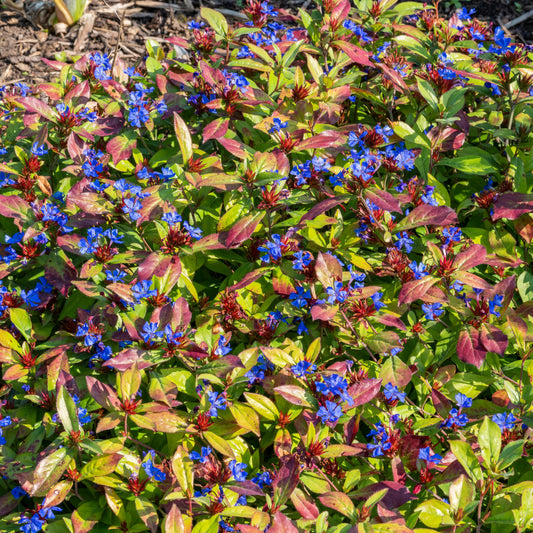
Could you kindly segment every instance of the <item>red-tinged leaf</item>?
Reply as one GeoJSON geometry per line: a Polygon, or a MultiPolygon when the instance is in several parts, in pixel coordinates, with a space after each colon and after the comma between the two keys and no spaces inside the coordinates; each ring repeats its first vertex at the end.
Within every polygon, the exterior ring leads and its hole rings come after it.
{"type": "Polygon", "coordinates": [[[121,413],[116,412],[112,412],[99,419],[96,429],[96,433],[113,429],[122,421],[124,417],[121,413]]]}
{"type": "Polygon", "coordinates": [[[129,158],[136,147],[137,143],[136,139],[131,131],[128,135],[125,133],[112,137],[106,146],[106,151],[112,156],[113,162],[116,165],[121,161],[129,159],[129,158]]]}
{"type": "Polygon", "coordinates": [[[8,492],[0,497],[0,517],[5,516],[12,512],[19,504],[18,500],[12,496],[11,492],[8,492]]]}
{"type": "Polygon", "coordinates": [[[165,518],[163,525],[163,531],[166,533],[190,533],[191,529],[185,526],[185,522],[181,512],[176,504],[172,504],[170,510],[165,518]]]}
{"type": "Polygon", "coordinates": [[[96,298],[105,294],[101,286],[93,282],[84,280],[73,280],[72,285],[76,287],[81,293],[92,298],[96,298]]]}
{"type": "Polygon", "coordinates": [[[379,208],[389,212],[395,212],[402,213],[401,206],[399,200],[386,191],[376,190],[365,190],[365,197],[379,207],[379,208]]]}
{"type": "Polygon", "coordinates": [[[488,290],[492,289],[492,285],[491,285],[483,279],[476,275],[469,272],[462,271],[458,271],[453,274],[456,280],[468,286],[478,289],[488,290]]]}
{"type": "Polygon", "coordinates": [[[505,355],[508,344],[508,338],[501,330],[496,327],[489,324],[483,324],[480,331],[480,339],[482,344],[488,351],[496,353],[501,356],[505,355]]]}
{"type": "Polygon", "coordinates": [[[262,211],[251,215],[247,215],[240,219],[237,223],[232,226],[228,232],[226,243],[227,248],[237,247],[250,238],[253,233],[263,218],[265,213],[262,211]]]}
{"type": "Polygon", "coordinates": [[[383,481],[374,483],[356,491],[356,498],[366,500],[375,493],[386,488],[387,492],[384,497],[380,502],[380,505],[387,509],[394,509],[416,498],[405,485],[392,481],[383,481]]]}
{"type": "Polygon", "coordinates": [[[318,279],[324,288],[333,287],[335,281],[339,281],[342,280],[342,268],[338,260],[332,255],[319,252],[315,265],[315,272],[318,279]]]}
{"type": "Polygon", "coordinates": [[[296,488],[290,497],[292,502],[297,510],[304,519],[313,520],[317,519],[320,514],[318,508],[308,496],[300,489],[296,488]]]}
{"type": "Polygon", "coordinates": [[[300,469],[299,462],[294,456],[290,456],[283,464],[276,474],[273,480],[272,485],[274,492],[274,498],[273,496],[274,505],[278,508],[282,506],[288,499],[298,484],[299,482],[300,469]]]}
{"type": "Polygon", "coordinates": [[[398,303],[400,306],[404,304],[409,304],[423,297],[431,287],[440,281],[440,279],[429,276],[425,276],[417,280],[412,280],[404,284],[401,289],[398,296],[398,303]]]}
{"type": "Polygon", "coordinates": [[[332,46],[341,50],[348,55],[349,58],[355,63],[359,65],[375,68],[376,65],[370,60],[371,54],[365,50],[351,43],[344,41],[336,40],[332,42],[332,46]]]}
{"type": "Polygon", "coordinates": [[[271,533],[299,533],[299,530],[294,524],[287,516],[282,513],[278,511],[274,516],[272,520],[272,524],[268,531],[271,533]]]}
{"type": "Polygon", "coordinates": [[[130,286],[123,283],[110,283],[106,288],[121,299],[128,302],[134,302],[132,291],[130,286]]]}
{"type": "Polygon", "coordinates": [[[263,533],[265,529],[260,529],[254,526],[243,524],[237,524],[238,531],[242,533],[263,533]]]}
{"type": "Polygon", "coordinates": [[[437,390],[432,388],[431,395],[433,404],[438,415],[445,419],[447,418],[450,410],[452,406],[449,400],[441,393],[437,390]]]}
{"type": "Polygon", "coordinates": [[[399,337],[397,333],[393,331],[382,331],[376,333],[369,337],[365,339],[367,346],[375,353],[386,353],[391,351],[392,349],[400,347],[400,341],[399,337]]]}
{"type": "Polygon", "coordinates": [[[528,325],[514,310],[509,308],[506,312],[505,315],[507,322],[513,333],[513,335],[518,344],[524,348],[525,348],[525,340],[527,335],[528,329],[528,325]]]}
{"type": "Polygon", "coordinates": [[[104,509],[97,500],[93,499],[85,502],[78,506],[78,507],[71,515],[72,526],[74,530],[74,533],[89,533],[94,527],[97,524],[104,509]]]}
{"type": "Polygon", "coordinates": [[[311,405],[309,401],[312,397],[310,393],[303,388],[296,385],[282,385],[272,389],[291,404],[306,407],[310,407],[311,405]]]}
{"type": "Polygon", "coordinates": [[[145,352],[140,349],[131,348],[120,351],[119,354],[103,363],[103,366],[107,366],[115,369],[121,372],[123,372],[130,368],[136,363],[139,370],[147,368],[153,365],[155,363],[141,359],[145,352]]]}
{"type": "Polygon", "coordinates": [[[395,89],[401,92],[405,92],[409,90],[403,78],[398,71],[394,70],[395,69],[389,67],[383,63],[379,63],[376,65],[383,73],[383,77],[390,80],[393,85],[395,89]]]}
{"type": "Polygon", "coordinates": [[[299,225],[308,220],[314,220],[316,217],[337,206],[348,201],[350,196],[344,195],[324,200],[316,205],[307,212],[300,220],[299,225]]]}
{"type": "Polygon", "coordinates": [[[210,250],[225,249],[228,232],[221,232],[208,235],[199,240],[194,242],[192,246],[193,252],[198,252],[206,250],[210,250]]]}
{"type": "Polygon", "coordinates": [[[356,383],[348,388],[348,393],[354,402],[350,405],[345,401],[346,408],[363,405],[371,401],[379,393],[382,382],[382,379],[369,378],[356,383]]]}
{"type": "Polygon", "coordinates": [[[96,120],[96,126],[92,131],[93,134],[103,137],[108,137],[113,136],[119,134],[122,130],[124,126],[124,118],[121,116],[108,116],[110,117],[100,118],[96,120]]]}
{"type": "Polygon", "coordinates": [[[193,343],[188,345],[186,350],[182,350],[183,355],[199,360],[207,358],[210,354],[204,349],[193,343]]]}
{"type": "Polygon", "coordinates": [[[239,290],[243,288],[264,276],[266,272],[268,272],[271,270],[268,266],[263,268],[257,269],[253,271],[246,274],[242,279],[242,280],[226,289],[231,292],[234,291],[239,290]]]}
{"type": "Polygon", "coordinates": [[[44,269],[46,281],[59,290],[62,295],[66,297],[73,280],[77,279],[77,272],[71,260],[62,251],[51,256],[44,269]]]}
{"type": "Polygon", "coordinates": [[[349,518],[352,518],[355,510],[355,507],[352,501],[345,493],[334,491],[330,492],[327,492],[323,494],[318,498],[321,503],[325,506],[336,511],[349,518]]]}
{"type": "Polygon", "coordinates": [[[83,139],[77,134],[71,131],[67,139],[67,148],[69,155],[73,161],[77,164],[81,164],[83,160],[83,152],[87,149],[87,145],[83,139]]]}
{"type": "Polygon", "coordinates": [[[131,419],[137,426],[157,432],[168,433],[176,433],[184,425],[184,421],[174,413],[167,411],[161,412],[149,412],[138,415],[131,415],[131,419]]]}
{"type": "Polygon", "coordinates": [[[225,149],[229,151],[231,155],[236,157],[240,159],[249,159],[250,155],[245,144],[241,142],[234,139],[230,139],[222,137],[217,139],[217,140],[225,149]]]}
{"type": "Polygon", "coordinates": [[[217,173],[210,175],[201,181],[198,185],[198,187],[212,187],[216,190],[222,191],[235,190],[241,188],[242,184],[241,180],[238,176],[234,175],[229,175],[221,173],[217,173]]]}
{"type": "Polygon", "coordinates": [[[301,141],[295,146],[295,150],[300,151],[307,150],[311,150],[323,148],[329,148],[340,145],[344,142],[344,136],[339,132],[331,130],[324,132],[301,141]]]}
{"type": "Polygon", "coordinates": [[[20,227],[20,222],[28,220],[29,215],[32,210],[29,204],[24,200],[18,196],[12,196],[0,195],[0,215],[15,219],[15,223],[20,227]]]}
{"type": "Polygon", "coordinates": [[[460,332],[457,347],[457,352],[458,358],[462,361],[475,366],[479,368],[486,358],[487,350],[483,345],[481,341],[481,336],[479,331],[472,327],[469,328],[460,332]]]}
{"type": "Polygon", "coordinates": [[[207,126],[203,129],[203,141],[204,143],[211,139],[218,139],[225,136],[228,130],[229,122],[229,118],[219,118],[207,124],[207,126]]]}
{"type": "Polygon", "coordinates": [[[64,100],[66,104],[74,106],[87,103],[87,102],[91,95],[91,89],[88,80],[82,82],[77,84],[64,96],[64,100]],[[78,100],[74,102],[71,101],[75,98],[78,100]]]}
{"type": "Polygon", "coordinates": [[[18,99],[18,102],[23,106],[26,111],[36,113],[42,117],[52,121],[57,117],[57,113],[49,106],[40,99],[33,97],[23,97],[18,99]]]}
{"type": "Polygon", "coordinates": [[[120,401],[115,391],[108,385],[99,381],[95,378],[91,376],[86,376],[86,381],[89,394],[96,402],[110,411],[119,410],[121,409],[120,405],[120,401]]]}
{"type": "Polygon", "coordinates": [[[38,92],[44,92],[47,96],[53,100],[59,100],[63,98],[64,92],[63,88],[58,84],[48,83],[38,84],[38,92]]]}
{"type": "Polygon", "coordinates": [[[192,318],[192,314],[190,310],[189,306],[185,298],[179,297],[174,303],[172,313],[171,326],[174,331],[178,328],[183,329],[187,327],[190,323],[192,318]]]}
{"type": "Polygon", "coordinates": [[[100,214],[104,215],[110,213],[112,206],[110,202],[101,197],[98,193],[88,192],[79,192],[72,190],[67,194],[67,204],[70,209],[72,205],[76,206],[85,212],[93,214],[100,214]]]}
{"type": "Polygon", "coordinates": [[[479,244],[474,244],[469,246],[466,250],[459,253],[455,258],[453,262],[453,267],[458,270],[469,270],[469,269],[484,263],[487,255],[486,250],[484,246],[479,244]]]}
{"type": "Polygon", "coordinates": [[[273,276],[272,281],[272,287],[275,293],[286,298],[291,294],[297,292],[292,282],[291,278],[282,273],[279,272],[273,276]]]}
{"type": "Polygon", "coordinates": [[[154,275],[159,276],[166,271],[167,268],[170,263],[170,256],[160,254],[159,252],[152,252],[145,258],[139,266],[137,272],[138,279],[141,281],[147,280],[151,280],[154,275]]]}
{"type": "Polygon", "coordinates": [[[249,480],[245,480],[236,484],[228,484],[227,487],[233,491],[240,495],[253,496],[264,496],[263,490],[255,483],[249,480]]]}
{"type": "Polygon", "coordinates": [[[494,203],[494,211],[491,219],[494,221],[504,218],[511,220],[515,220],[525,214],[533,212],[533,194],[529,194],[513,192],[508,192],[498,196],[498,197],[494,203]]]}
{"type": "Polygon", "coordinates": [[[405,324],[404,324],[402,320],[395,316],[390,314],[385,314],[381,315],[377,315],[372,318],[382,324],[396,328],[406,332],[407,328],[405,324]]]}
{"type": "Polygon", "coordinates": [[[458,221],[456,213],[452,208],[445,206],[433,206],[424,204],[417,207],[410,212],[409,215],[396,226],[395,231],[399,232],[418,227],[431,225],[444,226],[457,223],[458,221]]]}
{"type": "Polygon", "coordinates": [[[412,376],[412,372],[407,364],[402,361],[399,357],[391,356],[385,360],[381,368],[380,375],[382,382],[386,384],[390,383],[399,388],[404,388],[411,380],[412,376]]]}
{"type": "Polygon", "coordinates": [[[45,497],[48,492],[59,480],[68,466],[74,455],[74,450],[67,448],[59,448],[46,456],[38,462],[33,472],[32,482],[27,487],[23,487],[30,496],[45,497]]]}
{"type": "Polygon", "coordinates": [[[29,369],[25,368],[20,364],[16,363],[8,368],[3,375],[3,381],[11,381],[15,380],[18,381],[29,373],[29,369]]]}
{"type": "Polygon", "coordinates": [[[525,242],[529,244],[533,241],[533,217],[529,214],[524,214],[515,220],[513,224],[516,230],[525,242]]]}
{"type": "Polygon", "coordinates": [[[338,306],[331,306],[324,304],[316,305],[311,307],[311,314],[313,321],[319,320],[327,322],[333,319],[336,315],[338,311],[338,306]]]}

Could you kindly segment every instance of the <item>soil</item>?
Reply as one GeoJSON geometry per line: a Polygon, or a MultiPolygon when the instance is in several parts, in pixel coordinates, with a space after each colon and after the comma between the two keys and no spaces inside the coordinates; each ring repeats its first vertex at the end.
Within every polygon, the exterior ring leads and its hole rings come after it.
{"type": "MultiPolygon", "coordinates": [[[[112,54],[117,46],[117,36],[122,33],[118,44],[121,56],[127,64],[132,65],[145,55],[145,39],[162,40],[173,35],[188,36],[187,22],[198,17],[201,5],[220,10],[231,19],[231,13],[239,10],[244,0],[92,0],[84,16],[85,23],[77,24],[64,33],[56,33],[34,26],[24,14],[16,9],[3,7],[0,0],[0,85],[8,85],[20,81],[31,84],[47,81],[55,74],[42,62],[40,58],[55,59],[56,54],[77,55],[92,51],[112,54]]],[[[461,4],[470,9],[476,9],[476,17],[502,26],[533,9],[533,0],[516,1],[510,0],[467,0],[461,4]]],[[[525,21],[510,28],[510,32],[516,41],[533,45],[533,16],[525,21]]],[[[285,0],[281,2],[273,0],[272,5],[290,10],[311,5],[311,0],[285,0]]],[[[441,14],[450,15],[456,10],[460,0],[441,0],[439,9],[441,14]]],[[[38,0],[24,0],[29,3],[38,0]]]]}

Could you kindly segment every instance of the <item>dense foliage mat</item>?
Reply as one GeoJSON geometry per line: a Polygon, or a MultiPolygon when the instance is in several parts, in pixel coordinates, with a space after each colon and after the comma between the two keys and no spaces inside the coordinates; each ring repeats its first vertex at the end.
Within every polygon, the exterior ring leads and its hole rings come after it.
{"type": "Polygon", "coordinates": [[[217,11],[202,9],[203,22],[191,21],[191,39],[170,38],[167,48],[148,41],[148,58],[134,67],[94,52],[68,64],[48,62],[59,73],[56,83],[2,88],[0,104],[0,263],[1,460],[0,530],[61,533],[97,531],[200,533],[428,531],[524,531],[533,528],[533,471],[530,457],[533,395],[532,324],[533,153],[532,50],[511,43],[501,28],[492,29],[464,9],[447,22],[433,8],[412,2],[327,0],[297,17],[253,0],[243,10],[249,22],[234,27],[217,11]]]}

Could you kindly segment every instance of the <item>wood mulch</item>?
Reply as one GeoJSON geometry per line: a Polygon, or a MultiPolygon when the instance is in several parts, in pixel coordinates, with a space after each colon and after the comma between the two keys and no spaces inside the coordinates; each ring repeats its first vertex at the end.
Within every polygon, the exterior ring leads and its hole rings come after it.
{"type": "MultiPolygon", "coordinates": [[[[157,0],[92,0],[81,22],[62,34],[42,30],[32,25],[23,13],[12,8],[0,7],[0,85],[8,85],[20,81],[30,84],[48,81],[53,74],[40,58],[55,59],[57,53],[63,53],[67,56],[78,55],[92,51],[112,54],[117,46],[117,39],[120,33],[119,47],[121,56],[130,66],[146,55],[145,48],[146,39],[161,40],[173,35],[187,36],[187,21],[198,18],[201,5],[220,10],[230,18],[243,4],[244,0],[173,0],[169,2],[157,0]]],[[[469,0],[463,3],[468,9],[475,8],[480,19],[492,21],[496,25],[504,25],[533,9],[533,0],[518,2],[511,0],[469,0]]],[[[510,30],[516,40],[529,44],[533,44],[533,16],[520,23],[513,25],[510,30]]],[[[284,0],[270,2],[275,6],[290,9],[313,6],[311,0],[284,0]]],[[[455,8],[453,2],[441,0],[440,13],[451,14],[455,8]]]]}

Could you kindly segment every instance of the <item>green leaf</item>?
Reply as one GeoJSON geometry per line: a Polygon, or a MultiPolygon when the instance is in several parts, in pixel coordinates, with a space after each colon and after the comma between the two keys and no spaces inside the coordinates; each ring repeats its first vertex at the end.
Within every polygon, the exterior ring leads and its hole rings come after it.
{"type": "Polygon", "coordinates": [[[238,425],[242,428],[252,432],[260,438],[260,422],[258,414],[254,410],[254,409],[246,405],[235,402],[231,407],[230,405],[230,410],[238,425]]]}
{"type": "Polygon", "coordinates": [[[69,448],[61,448],[56,450],[39,461],[33,473],[33,480],[31,488],[26,489],[30,496],[42,497],[46,495],[49,489],[59,481],[75,453],[69,448]]]}
{"type": "Polygon", "coordinates": [[[27,311],[19,307],[20,308],[10,308],[9,310],[10,318],[13,323],[28,342],[32,341],[32,324],[31,319],[27,311]]]}
{"type": "Polygon", "coordinates": [[[184,517],[180,511],[177,505],[172,504],[171,508],[164,521],[162,525],[162,533],[189,533],[191,529],[185,522],[184,517]]]}
{"type": "MultiPolygon", "coordinates": [[[[354,519],[355,513],[355,507],[351,499],[345,494],[340,492],[330,491],[332,492],[327,492],[318,498],[323,505],[338,512],[351,519],[354,519]]],[[[384,489],[378,492],[384,496],[388,489],[384,489]]]]}
{"type": "Polygon", "coordinates": [[[268,398],[262,395],[255,393],[245,392],[244,395],[248,403],[254,410],[258,412],[261,416],[270,421],[277,421],[280,415],[279,411],[274,403],[268,398]]]}
{"type": "Polygon", "coordinates": [[[58,414],[63,426],[68,433],[77,432],[80,430],[76,404],[64,386],[62,386],[59,391],[57,397],[57,408],[58,414]]]}
{"type": "Polygon", "coordinates": [[[16,339],[7,331],[0,329],[0,346],[4,347],[9,348],[16,351],[17,353],[22,354],[22,348],[16,339]]]}
{"type": "Polygon", "coordinates": [[[475,481],[479,481],[483,479],[483,476],[480,464],[469,443],[462,441],[450,441],[450,447],[452,452],[471,478],[475,481]]]}
{"type": "Polygon", "coordinates": [[[87,479],[99,476],[104,476],[114,473],[116,467],[122,458],[122,454],[117,453],[107,454],[93,459],[84,465],[81,471],[81,479],[87,479]]]}
{"type": "Polygon", "coordinates": [[[422,79],[418,79],[417,84],[419,91],[422,96],[434,111],[438,111],[438,98],[430,83],[426,80],[422,79]]]}
{"type": "Polygon", "coordinates": [[[450,506],[455,515],[460,510],[464,510],[468,504],[472,502],[475,492],[472,484],[465,475],[461,475],[450,485],[449,495],[450,506]]]}
{"type": "Polygon", "coordinates": [[[415,511],[418,515],[419,520],[426,526],[432,528],[436,528],[454,525],[454,521],[451,516],[450,511],[450,506],[444,502],[436,499],[430,499],[416,507],[415,511]]]}
{"type": "Polygon", "coordinates": [[[193,461],[191,460],[187,451],[183,446],[178,446],[178,447],[172,459],[172,470],[183,492],[188,496],[192,495],[193,491],[194,476],[193,467],[193,461]]]}
{"type": "Polygon", "coordinates": [[[193,150],[192,139],[188,128],[186,124],[182,118],[175,112],[174,115],[174,127],[175,133],[179,143],[183,159],[183,165],[187,164],[193,157],[193,150]]]}
{"type": "Polygon", "coordinates": [[[217,451],[223,455],[234,459],[236,458],[234,451],[228,441],[224,438],[211,431],[204,432],[204,436],[208,443],[217,451]]]}
{"type": "Polygon", "coordinates": [[[81,504],[72,514],[72,523],[75,533],[87,533],[92,530],[99,520],[104,510],[104,509],[96,499],[92,499],[81,504]]]}
{"type": "Polygon", "coordinates": [[[494,470],[499,459],[501,448],[501,431],[497,424],[485,416],[478,433],[478,441],[481,451],[482,457],[490,468],[494,470]]]}
{"type": "Polygon", "coordinates": [[[200,11],[201,17],[204,18],[217,34],[223,37],[227,36],[229,27],[226,18],[220,12],[206,7],[202,7],[200,11]]]}
{"type": "Polygon", "coordinates": [[[511,442],[505,446],[501,453],[499,458],[499,462],[497,466],[498,471],[502,471],[509,467],[516,461],[522,457],[523,452],[524,440],[517,440],[511,442]]]}
{"type": "Polygon", "coordinates": [[[143,522],[149,529],[152,533],[156,533],[158,527],[159,519],[158,521],[157,511],[154,505],[148,500],[144,498],[140,497],[135,497],[135,507],[139,516],[143,522]]]}
{"type": "Polygon", "coordinates": [[[480,148],[469,146],[458,151],[456,156],[452,158],[443,159],[436,164],[439,166],[445,166],[452,167],[462,172],[470,174],[480,175],[484,176],[488,174],[492,174],[498,171],[498,167],[488,152],[480,148]]]}

